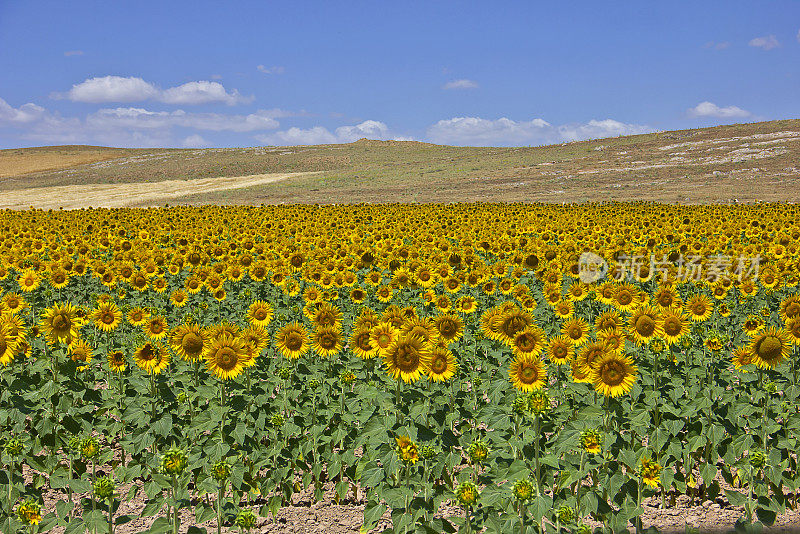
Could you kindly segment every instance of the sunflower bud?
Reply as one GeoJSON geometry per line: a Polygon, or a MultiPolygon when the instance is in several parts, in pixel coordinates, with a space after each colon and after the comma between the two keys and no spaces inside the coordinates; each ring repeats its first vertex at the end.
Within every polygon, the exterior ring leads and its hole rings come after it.
{"type": "Polygon", "coordinates": [[[750,451],[749,456],[749,462],[752,467],[756,469],[763,468],[766,464],[766,458],[765,454],[761,451],[750,451]]]}
{"type": "Polygon", "coordinates": [[[283,380],[288,380],[292,375],[292,368],[288,366],[281,368],[278,373],[279,377],[283,380]]]}
{"type": "Polygon", "coordinates": [[[354,382],[356,378],[355,374],[350,371],[343,371],[340,375],[340,380],[341,384],[346,385],[348,385],[354,382]]]}
{"type": "Polygon", "coordinates": [[[285,421],[284,418],[281,414],[277,413],[272,416],[270,421],[273,427],[282,427],[285,421]]]}
{"type": "Polygon", "coordinates": [[[423,459],[428,460],[435,458],[439,454],[437,450],[434,446],[428,445],[424,445],[422,448],[422,455],[423,459]]]}
{"type": "Polygon", "coordinates": [[[312,389],[317,389],[321,384],[319,380],[315,378],[313,378],[308,381],[308,386],[312,389]]]}
{"type": "Polygon", "coordinates": [[[526,412],[528,408],[528,398],[525,396],[517,396],[513,402],[512,408],[514,413],[518,414],[522,414],[526,412]]]}
{"type": "Polygon", "coordinates": [[[477,486],[470,481],[465,481],[460,484],[456,490],[456,496],[459,503],[464,506],[472,506],[477,503],[479,496],[479,492],[477,486]]]}
{"type": "Polygon", "coordinates": [[[82,439],[80,446],[80,452],[82,457],[86,459],[93,459],[97,457],[99,453],[100,449],[99,442],[97,438],[92,436],[82,439]]]}
{"type": "Polygon", "coordinates": [[[543,390],[537,390],[529,394],[528,399],[528,408],[534,415],[540,415],[551,409],[551,400],[547,392],[543,390]]]}
{"type": "Polygon", "coordinates": [[[69,451],[73,454],[80,455],[81,451],[81,445],[82,439],[78,436],[74,436],[69,439],[68,445],[69,451]]]}
{"type": "Polygon", "coordinates": [[[100,499],[105,500],[113,499],[116,486],[114,480],[109,476],[103,476],[96,479],[93,484],[93,489],[94,495],[100,499]]]}
{"type": "Polygon", "coordinates": [[[164,453],[161,459],[161,471],[166,474],[176,476],[183,473],[188,463],[188,454],[183,450],[173,446],[164,453]]]}
{"type": "Polygon", "coordinates": [[[593,454],[600,453],[602,441],[600,433],[594,429],[582,431],[580,437],[581,447],[587,452],[593,454]]]}
{"type": "Polygon", "coordinates": [[[12,457],[17,457],[22,453],[23,449],[23,445],[22,441],[17,438],[9,438],[4,445],[4,449],[7,454],[12,457]]]}
{"type": "Polygon", "coordinates": [[[219,482],[223,482],[230,476],[231,470],[230,465],[225,462],[224,460],[220,460],[211,467],[211,474],[215,481],[219,482]]]}
{"type": "Polygon", "coordinates": [[[38,525],[41,520],[41,506],[38,501],[32,498],[28,498],[20,503],[17,507],[16,513],[19,520],[26,525],[38,525]]]}
{"type": "Polygon", "coordinates": [[[236,525],[239,527],[248,531],[254,528],[257,522],[257,518],[255,514],[251,509],[245,509],[240,511],[236,518],[236,525]]]}
{"type": "Polygon", "coordinates": [[[488,446],[483,442],[479,440],[473,442],[470,446],[468,450],[468,454],[470,461],[474,464],[483,462],[488,458],[489,450],[488,446]]]}
{"type": "Polygon", "coordinates": [[[519,479],[514,483],[513,490],[513,494],[515,499],[521,502],[525,502],[531,499],[533,496],[534,484],[528,479],[519,479]]]}
{"type": "Polygon", "coordinates": [[[566,505],[562,505],[562,506],[558,508],[555,515],[558,520],[562,523],[569,523],[573,521],[575,517],[575,513],[574,509],[566,505]]]}

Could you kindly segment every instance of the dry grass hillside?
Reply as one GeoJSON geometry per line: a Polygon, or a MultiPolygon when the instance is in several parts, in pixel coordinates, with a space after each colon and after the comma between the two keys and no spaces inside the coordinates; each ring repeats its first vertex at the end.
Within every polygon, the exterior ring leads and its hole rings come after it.
{"type": "Polygon", "coordinates": [[[0,208],[110,206],[135,206],[215,203],[224,204],[396,202],[509,201],[579,202],[617,200],[650,200],[674,203],[800,201],[800,120],[783,120],[586,141],[539,147],[454,147],[415,142],[367,141],[338,145],[220,149],[123,149],[71,146],[0,150],[0,208]]]}

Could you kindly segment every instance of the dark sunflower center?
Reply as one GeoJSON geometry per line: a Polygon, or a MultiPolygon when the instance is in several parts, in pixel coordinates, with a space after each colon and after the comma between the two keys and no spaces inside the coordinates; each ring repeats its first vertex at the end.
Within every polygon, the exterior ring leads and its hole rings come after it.
{"type": "Polygon", "coordinates": [[[436,374],[441,374],[447,370],[447,359],[443,356],[438,356],[431,362],[431,370],[436,374]]]}
{"type": "Polygon", "coordinates": [[[780,339],[775,336],[767,335],[759,341],[756,347],[756,352],[761,359],[767,361],[775,361],[780,358],[782,351],[783,345],[780,339]]]}
{"type": "Polygon", "coordinates": [[[637,319],[635,323],[635,327],[637,332],[644,337],[648,337],[652,336],[655,330],[655,323],[652,318],[646,315],[643,315],[637,319]]]}
{"type": "Polygon", "coordinates": [[[413,372],[419,367],[419,353],[415,348],[409,345],[403,345],[398,348],[395,360],[396,365],[402,372],[413,372]]]}
{"type": "Polygon", "coordinates": [[[536,345],[536,337],[530,333],[526,333],[521,335],[517,337],[516,342],[517,347],[524,352],[532,352],[536,345]]]}
{"type": "Polygon", "coordinates": [[[794,317],[800,314],[800,303],[792,302],[786,308],[786,316],[789,317],[794,317]]]}
{"type": "Polygon", "coordinates": [[[672,317],[668,317],[664,323],[664,330],[666,334],[670,336],[674,336],[681,332],[681,326],[680,321],[676,318],[672,317]]]}
{"type": "Polygon", "coordinates": [[[618,292],[617,297],[618,302],[622,305],[626,305],[631,303],[633,299],[631,293],[626,290],[618,292]]]}
{"type": "Polygon", "coordinates": [[[146,344],[140,352],[140,359],[147,361],[153,360],[156,356],[154,348],[150,344],[146,344]]]}
{"type": "Polygon", "coordinates": [[[320,336],[319,343],[323,349],[330,350],[334,349],[337,343],[337,338],[333,334],[327,333],[320,336]]]}
{"type": "Polygon", "coordinates": [[[293,332],[288,335],[285,341],[285,345],[290,351],[295,352],[300,350],[303,344],[301,336],[293,332]]]}
{"type": "Polygon", "coordinates": [[[521,370],[519,375],[520,377],[520,381],[526,384],[531,384],[535,382],[538,378],[538,371],[536,367],[531,365],[525,365],[521,370]]]}
{"type": "Polygon", "coordinates": [[[70,328],[71,322],[69,317],[64,314],[58,314],[53,317],[52,323],[53,327],[56,331],[62,332],[70,328]]]}
{"type": "Polygon", "coordinates": [[[356,345],[362,350],[367,352],[372,350],[370,343],[369,333],[362,333],[357,336],[356,341],[356,345]]]}
{"type": "Polygon", "coordinates": [[[583,336],[583,332],[582,328],[578,325],[574,325],[569,328],[569,336],[573,339],[579,339],[583,336]]]}
{"type": "Polygon", "coordinates": [[[231,349],[226,347],[219,350],[217,354],[217,365],[224,370],[228,371],[234,368],[238,362],[238,358],[236,353],[231,349]]]}
{"type": "Polygon", "coordinates": [[[188,333],[183,337],[182,344],[183,350],[188,354],[198,354],[202,350],[203,346],[203,342],[201,338],[197,334],[193,333],[188,333]]]}
{"type": "Polygon", "coordinates": [[[600,374],[601,378],[604,384],[611,386],[617,386],[623,382],[625,375],[625,371],[621,364],[617,362],[609,362],[602,367],[600,374]]]}
{"type": "Polygon", "coordinates": [[[447,338],[451,337],[455,335],[457,331],[457,326],[455,322],[451,320],[447,319],[440,322],[439,326],[439,330],[441,334],[447,338]]]}
{"type": "Polygon", "coordinates": [[[664,307],[668,307],[672,305],[673,301],[673,296],[669,293],[662,293],[659,295],[658,302],[659,304],[664,307]]]}
{"type": "Polygon", "coordinates": [[[700,302],[694,304],[691,309],[694,315],[699,316],[700,316],[704,315],[706,311],[706,307],[704,303],[700,302]]]}
{"type": "Polygon", "coordinates": [[[101,322],[105,324],[113,324],[113,323],[115,319],[114,314],[109,311],[104,311],[101,316],[101,322]]]}

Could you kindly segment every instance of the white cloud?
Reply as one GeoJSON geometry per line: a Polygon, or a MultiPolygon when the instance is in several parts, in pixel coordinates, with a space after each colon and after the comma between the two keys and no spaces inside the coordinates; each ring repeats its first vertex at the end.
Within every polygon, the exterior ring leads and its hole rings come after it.
{"type": "Polygon", "coordinates": [[[139,108],[132,108],[101,109],[87,116],[86,122],[89,126],[102,129],[109,128],[125,128],[142,130],[181,127],[210,131],[250,132],[254,131],[275,129],[280,125],[273,117],[272,111],[260,110],[255,113],[246,115],[229,115],[213,113],[188,113],[182,110],[157,112],[139,108]]]}
{"type": "Polygon", "coordinates": [[[223,85],[217,82],[203,81],[197,81],[195,82],[189,82],[163,91],[160,96],[159,100],[167,104],[186,105],[193,105],[217,102],[233,105],[241,103],[247,103],[252,102],[253,97],[243,97],[236,89],[229,93],[225,89],[223,85]]]}
{"type": "Polygon", "coordinates": [[[186,148],[200,148],[209,146],[209,143],[201,135],[195,134],[187,137],[182,141],[182,146],[186,148]]]}
{"type": "Polygon", "coordinates": [[[267,66],[261,64],[256,67],[258,71],[267,74],[282,74],[285,72],[285,68],[282,66],[265,67],[267,66]]]}
{"type": "Polygon", "coordinates": [[[46,114],[46,109],[32,103],[27,103],[15,109],[0,97],[0,124],[7,123],[17,125],[21,125],[34,122],[43,118],[46,114]]]}
{"type": "Polygon", "coordinates": [[[780,46],[780,44],[777,39],[774,35],[764,36],[755,38],[749,41],[749,46],[760,48],[766,51],[776,48],[780,46]]]}
{"type": "Polygon", "coordinates": [[[157,97],[160,92],[156,87],[140,78],[135,77],[106,76],[91,78],[75,85],[64,95],[56,93],[50,96],[57,98],[67,97],[71,101],[89,103],[120,102],[124,103],[141,101],[157,97]]]}
{"type": "Polygon", "coordinates": [[[387,125],[381,121],[367,120],[355,125],[338,127],[332,132],[321,126],[304,129],[294,127],[271,134],[254,136],[258,141],[267,145],[279,146],[325,144],[348,143],[363,138],[378,140],[412,140],[412,138],[397,135],[391,132],[387,125]]]}
{"type": "Polygon", "coordinates": [[[81,56],[85,53],[81,50],[72,50],[70,51],[66,51],[64,52],[64,56],[68,57],[73,56],[81,56]]]}
{"type": "Polygon", "coordinates": [[[445,90],[462,89],[471,89],[478,88],[478,83],[472,80],[466,79],[459,79],[448,82],[441,88],[445,90]]]}
{"type": "Polygon", "coordinates": [[[688,110],[688,115],[695,118],[700,117],[733,118],[739,118],[748,117],[752,115],[750,112],[736,106],[720,107],[713,103],[708,101],[705,101],[688,110]]]}
{"type": "Polygon", "coordinates": [[[166,111],[154,111],[133,107],[104,108],[89,114],[85,118],[65,117],[32,103],[24,104],[16,109],[0,98],[0,131],[11,130],[20,138],[48,144],[72,144],[76,143],[103,144],[118,146],[177,146],[186,145],[201,146],[201,142],[207,144],[198,133],[202,131],[253,132],[273,130],[279,127],[276,117],[289,116],[293,114],[279,109],[261,110],[248,114],[193,113],[182,110],[166,111]],[[183,138],[176,141],[176,129],[188,129],[183,138]]]}
{"type": "Polygon", "coordinates": [[[178,105],[192,105],[212,103],[223,103],[229,105],[252,102],[254,97],[244,97],[236,90],[228,92],[221,83],[208,81],[194,81],[163,90],[148,82],[137,77],[104,76],[87,79],[83,82],[76,84],[66,93],[52,93],[51,98],[59,99],[66,98],[74,102],[93,103],[130,103],[151,100],[178,105]]]}
{"type": "Polygon", "coordinates": [[[475,117],[457,117],[451,119],[441,120],[428,128],[427,133],[428,139],[435,143],[471,146],[489,146],[508,145],[515,146],[548,144],[585,139],[637,134],[652,131],[652,128],[642,125],[628,124],[610,119],[600,121],[592,120],[584,124],[573,124],[554,126],[540,118],[527,121],[516,121],[506,118],[492,120],[475,117]]]}

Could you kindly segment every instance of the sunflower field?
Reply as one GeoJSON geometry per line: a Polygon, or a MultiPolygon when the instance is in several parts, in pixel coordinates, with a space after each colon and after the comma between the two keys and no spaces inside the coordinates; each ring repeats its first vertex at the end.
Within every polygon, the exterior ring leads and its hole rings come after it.
{"type": "Polygon", "coordinates": [[[503,204],[204,207],[0,212],[0,526],[3,532],[108,532],[144,518],[150,533],[187,531],[186,514],[218,531],[258,529],[302,491],[322,499],[324,486],[334,488],[336,502],[364,503],[363,533],[391,518],[390,532],[612,532],[649,529],[641,520],[644,498],[670,509],[681,495],[697,501],[720,498],[742,511],[735,528],[755,532],[797,506],[800,330],[800,212],[793,205],[685,206],[640,203],[568,205],[503,204]],[[587,278],[586,254],[607,266],[587,278]],[[142,497],[145,505],[132,515],[123,504],[142,497]]]}

